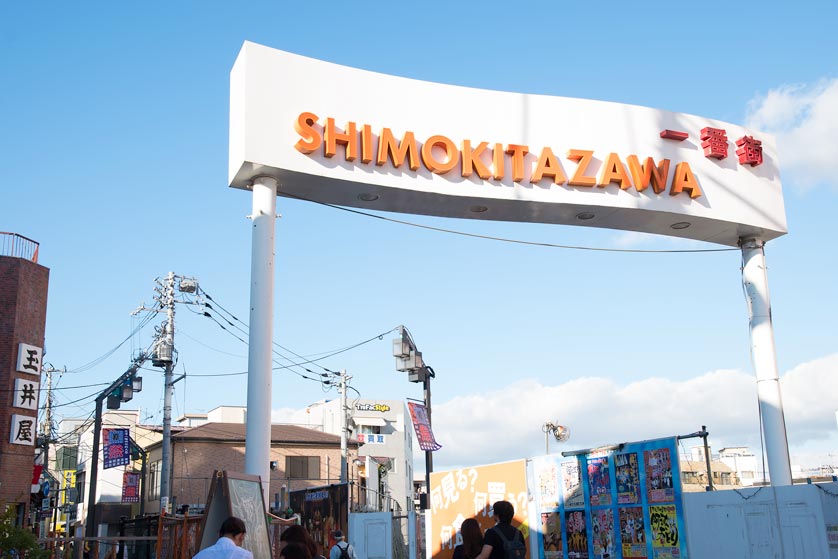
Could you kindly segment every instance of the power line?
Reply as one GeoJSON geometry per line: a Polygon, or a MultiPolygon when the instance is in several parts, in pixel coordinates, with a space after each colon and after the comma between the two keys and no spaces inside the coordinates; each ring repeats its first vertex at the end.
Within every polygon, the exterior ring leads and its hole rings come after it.
{"type": "Polygon", "coordinates": [[[363,216],[408,226],[444,233],[500,242],[572,250],[607,252],[626,253],[649,253],[653,254],[676,253],[704,253],[738,251],[738,248],[700,249],[681,249],[661,250],[639,249],[624,249],[580,246],[576,245],[564,245],[551,243],[527,241],[465,232],[420,224],[377,215],[362,211],[310,199],[281,191],[281,195],[300,200],[311,202],[331,208],[363,216]]]}

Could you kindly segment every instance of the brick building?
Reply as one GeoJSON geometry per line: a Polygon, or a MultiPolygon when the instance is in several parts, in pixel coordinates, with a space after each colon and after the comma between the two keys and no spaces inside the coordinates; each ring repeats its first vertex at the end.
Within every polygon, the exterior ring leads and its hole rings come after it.
{"type": "MultiPolygon", "coordinates": [[[[205,503],[211,477],[215,469],[244,473],[245,439],[246,424],[242,423],[210,422],[172,435],[172,479],[170,485],[174,507],[187,503],[200,510],[205,503]]],[[[321,486],[339,482],[341,465],[340,436],[296,425],[274,424],[271,428],[271,442],[270,459],[272,463],[269,493],[271,501],[268,505],[273,509],[278,496],[282,508],[287,504],[288,492],[305,488],[321,486]]],[[[148,453],[148,481],[144,496],[148,513],[160,509],[161,441],[145,447],[148,453]]],[[[348,464],[352,465],[359,454],[357,442],[348,441],[348,464]]],[[[354,480],[351,465],[347,475],[354,480]]]]}
{"type": "Polygon", "coordinates": [[[49,270],[37,263],[38,243],[16,234],[0,233],[0,338],[0,502],[15,507],[17,523],[21,525],[25,524],[28,514],[37,444],[37,421],[41,368],[44,344],[49,270]]]}

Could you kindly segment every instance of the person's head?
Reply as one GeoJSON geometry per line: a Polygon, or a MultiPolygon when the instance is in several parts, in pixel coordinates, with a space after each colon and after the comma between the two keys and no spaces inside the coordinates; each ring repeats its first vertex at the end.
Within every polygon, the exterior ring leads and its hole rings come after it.
{"type": "Polygon", "coordinates": [[[318,554],[317,544],[316,543],[305,528],[300,525],[293,525],[286,528],[282,533],[280,537],[280,552],[287,545],[294,543],[305,546],[312,557],[318,554]]]}
{"type": "Polygon", "coordinates": [[[222,537],[226,537],[234,541],[237,546],[242,546],[246,533],[246,528],[244,523],[240,518],[234,517],[228,517],[222,524],[219,530],[219,535],[222,537]]]}
{"type": "Polygon", "coordinates": [[[335,530],[333,534],[333,536],[336,541],[340,541],[344,540],[344,536],[342,531],[340,530],[335,530]]]}
{"type": "Polygon", "coordinates": [[[483,535],[479,523],[474,518],[470,518],[463,521],[460,528],[460,532],[462,539],[466,558],[471,559],[479,555],[482,549],[483,541],[483,535]]]}
{"type": "Polygon", "coordinates": [[[511,522],[514,516],[514,507],[509,501],[498,501],[493,504],[493,514],[499,522],[507,524],[511,522]]]}
{"type": "Polygon", "coordinates": [[[312,559],[312,555],[307,546],[303,544],[294,542],[289,542],[280,549],[280,557],[286,559],[312,559]]]}

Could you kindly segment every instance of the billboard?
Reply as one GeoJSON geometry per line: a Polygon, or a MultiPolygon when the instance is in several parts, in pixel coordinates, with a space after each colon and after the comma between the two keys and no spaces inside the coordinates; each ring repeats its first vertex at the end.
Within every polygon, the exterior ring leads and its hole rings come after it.
{"type": "Polygon", "coordinates": [[[775,238],[787,232],[776,145],[770,134],[699,116],[609,102],[467,88],[391,76],[333,64],[245,42],[231,72],[230,110],[229,185],[247,190],[257,176],[271,176],[279,182],[278,194],[318,202],[377,210],[471,219],[562,224],[648,232],[737,246],[741,237],[775,238]]]}
{"type": "MultiPolygon", "coordinates": [[[[430,502],[432,521],[429,525],[430,531],[430,555],[435,559],[451,559],[454,547],[462,542],[459,530],[463,521],[468,518],[476,519],[484,531],[493,526],[492,503],[501,500],[509,501],[515,508],[513,524],[523,531],[525,539],[529,539],[529,504],[527,486],[527,468],[525,460],[515,461],[443,472],[432,472],[431,477],[430,502]]],[[[530,548],[528,544],[528,558],[533,559],[530,548]]]]}

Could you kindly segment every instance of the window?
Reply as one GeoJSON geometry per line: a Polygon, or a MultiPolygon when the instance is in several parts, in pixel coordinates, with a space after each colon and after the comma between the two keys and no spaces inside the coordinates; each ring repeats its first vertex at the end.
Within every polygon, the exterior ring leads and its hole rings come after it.
{"type": "Polygon", "coordinates": [[[77,492],[77,502],[79,503],[84,502],[85,496],[84,485],[85,487],[85,473],[77,473],[76,478],[76,483],[75,487],[77,492]]]}
{"type": "Polygon", "coordinates": [[[150,466],[149,475],[149,479],[148,500],[157,500],[160,498],[161,482],[161,478],[162,460],[154,461],[150,466]]]}
{"type": "Polygon", "coordinates": [[[381,430],[380,426],[366,425],[358,425],[358,434],[381,434],[381,430]]]}
{"type": "Polygon", "coordinates": [[[290,479],[320,479],[320,457],[316,456],[287,456],[285,468],[286,474],[290,479]]]}

